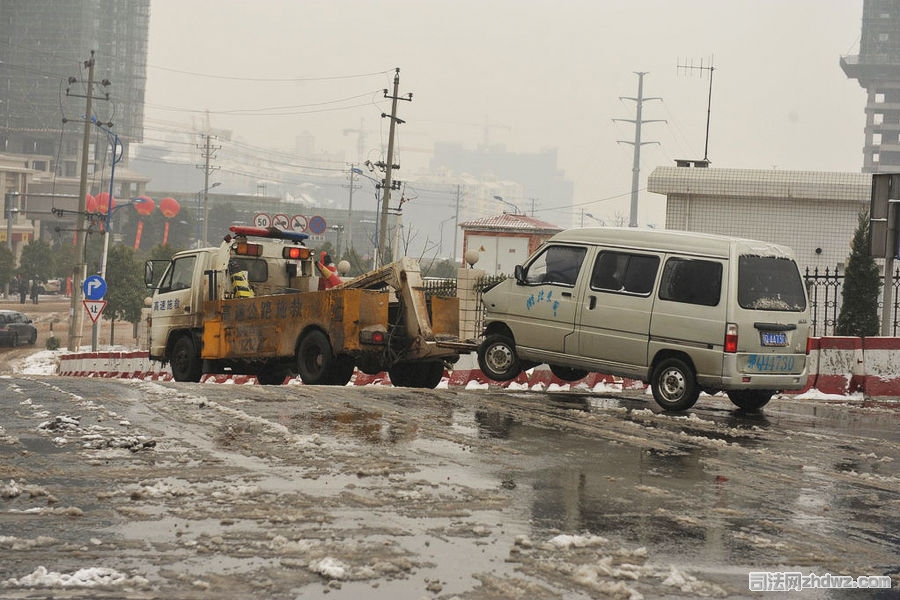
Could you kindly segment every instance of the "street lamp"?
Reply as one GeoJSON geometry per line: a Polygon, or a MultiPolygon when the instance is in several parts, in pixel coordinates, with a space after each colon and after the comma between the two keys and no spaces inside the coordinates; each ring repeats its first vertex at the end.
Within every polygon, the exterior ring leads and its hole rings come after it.
{"type": "MultiPolygon", "coordinates": [[[[100,275],[104,280],[106,277],[109,243],[109,239],[111,232],[112,217],[113,213],[124,207],[143,203],[151,200],[147,198],[137,197],[112,207],[113,199],[111,193],[108,200],[103,233],[103,245],[101,261],[101,270],[100,275]]],[[[95,320],[92,324],[92,342],[91,347],[93,352],[96,352],[98,347],[99,325],[99,321],[95,320]]],[[[116,137],[117,142],[119,137],[116,137]]],[[[112,190],[112,183],[110,187],[112,190]]]]}
{"type": "Polygon", "coordinates": [[[584,225],[584,221],[583,217],[586,216],[592,219],[598,223],[602,226],[607,226],[606,222],[602,219],[596,217],[590,213],[587,213],[582,211],[582,220],[581,224],[582,228],[584,225]]]}
{"type": "Polygon", "coordinates": [[[518,215],[519,211],[518,207],[514,204],[505,200],[502,196],[496,195],[494,195],[493,198],[505,204],[510,206],[514,209],[514,213],[512,214],[518,215]]]}
{"type": "MultiPolygon", "coordinates": [[[[444,225],[448,222],[456,218],[455,215],[453,215],[442,221],[440,225],[440,239],[439,246],[440,250],[439,251],[441,256],[443,256],[443,235],[444,237],[443,231],[444,225]]],[[[454,256],[455,261],[455,247],[453,252],[454,256]]]]}
{"type": "Polygon", "coordinates": [[[336,260],[340,262],[341,256],[341,246],[342,236],[344,229],[344,224],[331,225],[331,229],[336,232],[337,241],[336,242],[336,260]]]}
{"type": "Polygon", "coordinates": [[[204,247],[207,245],[208,231],[208,191],[222,184],[219,182],[214,182],[198,192],[198,206],[201,193],[203,201],[202,212],[202,242],[197,247],[204,247]]]}
{"type": "Polygon", "coordinates": [[[196,194],[196,229],[195,227],[197,249],[206,246],[207,225],[207,205],[205,201],[205,195],[209,190],[221,185],[221,182],[215,182],[205,188],[200,190],[196,194]],[[201,200],[204,200],[203,204],[201,206],[201,200]]]}
{"type": "Polygon", "coordinates": [[[19,210],[17,205],[18,203],[18,192],[14,191],[6,193],[6,215],[7,225],[7,245],[11,252],[13,250],[12,237],[12,233],[13,217],[18,214],[19,210]]]}

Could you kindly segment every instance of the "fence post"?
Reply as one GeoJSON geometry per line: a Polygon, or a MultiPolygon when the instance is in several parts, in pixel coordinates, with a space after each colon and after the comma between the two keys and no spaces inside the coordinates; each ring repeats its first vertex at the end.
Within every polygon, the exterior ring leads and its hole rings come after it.
{"type": "Polygon", "coordinates": [[[480,269],[468,269],[460,266],[457,271],[457,296],[459,300],[459,334],[461,340],[474,339],[481,333],[476,331],[476,325],[479,320],[478,315],[479,309],[479,296],[476,290],[476,284],[484,275],[484,271],[480,269]]]}

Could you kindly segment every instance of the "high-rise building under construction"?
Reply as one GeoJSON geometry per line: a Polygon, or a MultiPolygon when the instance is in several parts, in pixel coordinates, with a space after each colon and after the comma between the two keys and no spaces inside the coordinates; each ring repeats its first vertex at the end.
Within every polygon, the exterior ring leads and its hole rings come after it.
{"type": "MultiPolygon", "coordinates": [[[[142,140],[150,0],[3,0],[0,9],[0,153],[30,156],[29,167],[51,172],[62,177],[77,177],[84,127],[85,95],[92,93],[92,116],[118,135],[124,146],[142,140]],[[90,91],[87,86],[88,72],[84,65],[94,51],[94,84],[90,91]]],[[[105,138],[95,145],[88,160],[96,162],[107,142],[105,138]]]]}
{"type": "Polygon", "coordinates": [[[856,79],[867,92],[865,137],[863,171],[868,173],[900,170],[900,0],[864,0],[859,54],[841,57],[840,64],[847,77],[856,79]]]}

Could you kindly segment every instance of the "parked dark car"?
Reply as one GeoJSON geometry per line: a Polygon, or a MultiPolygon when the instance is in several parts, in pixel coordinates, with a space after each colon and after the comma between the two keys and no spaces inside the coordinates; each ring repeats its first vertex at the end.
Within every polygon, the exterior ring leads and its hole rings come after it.
{"type": "Polygon", "coordinates": [[[13,347],[23,343],[34,344],[37,338],[37,330],[31,319],[21,312],[9,310],[0,310],[0,344],[13,347]]]}

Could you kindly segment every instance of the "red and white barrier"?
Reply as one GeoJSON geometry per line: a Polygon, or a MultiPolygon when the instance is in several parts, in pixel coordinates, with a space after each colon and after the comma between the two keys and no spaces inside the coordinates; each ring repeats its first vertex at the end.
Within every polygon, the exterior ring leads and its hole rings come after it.
{"type": "Polygon", "coordinates": [[[809,365],[809,373],[812,374],[815,368],[815,376],[810,386],[825,394],[845,395],[863,390],[865,385],[865,359],[863,351],[862,338],[856,337],[829,337],[827,338],[812,338],[811,348],[815,354],[814,363],[809,365]]]}
{"type": "MultiPolygon", "coordinates": [[[[900,337],[830,337],[811,339],[811,349],[808,361],[809,383],[803,393],[814,390],[829,395],[863,394],[874,398],[900,398],[900,337]]],[[[583,389],[592,392],[600,392],[645,389],[646,385],[640,381],[593,373],[575,382],[560,381],[545,364],[523,373],[509,382],[496,382],[486,377],[479,368],[475,354],[462,355],[453,369],[447,372],[439,387],[463,387],[468,389],[483,387],[547,391],[583,389]]],[[[170,367],[149,360],[147,352],[83,352],[62,355],[59,359],[58,374],[71,376],[128,378],[148,380],[172,380],[170,367]]],[[[251,375],[208,374],[201,378],[201,383],[240,384],[258,384],[256,377],[251,375]]],[[[361,386],[375,385],[391,386],[390,378],[386,372],[369,375],[356,370],[348,385],[361,386]]],[[[285,384],[303,385],[299,377],[285,379],[285,384]]]]}
{"type": "Polygon", "coordinates": [[[885,397],[900,398],[900,338],[890,337],[868,337],[862,339],[862,343],[864,359],[864,387],[865,395],[872,398],[885,397]]]}

